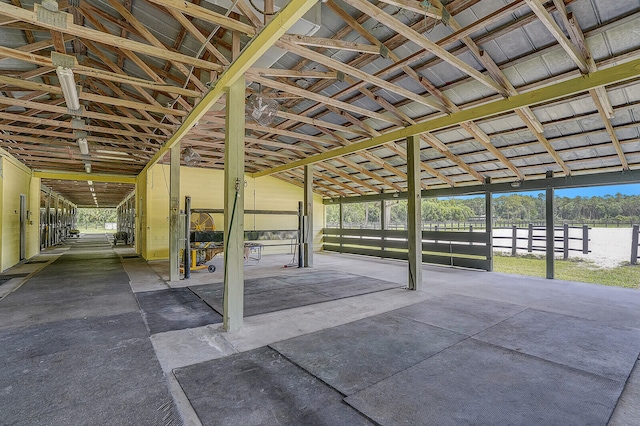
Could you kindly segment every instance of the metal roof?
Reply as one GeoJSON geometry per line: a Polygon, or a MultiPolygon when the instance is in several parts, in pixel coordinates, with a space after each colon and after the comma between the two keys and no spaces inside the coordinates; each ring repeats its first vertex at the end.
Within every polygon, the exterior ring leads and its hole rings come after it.
{"type": "MultiPolygon", "coordinates": [[[[440,9],[439,1],[387,0],[371,3],[366,0],[329,0],[320,6],[321,15],[305,14],[305,35],[285,37],[260,60],[272,68],[249,70],[247,96],[258,91],[279,101],[279,117],[269,128],[247,120],[246,171],[268,173],[298,185],[303,181],[300,169],[284,170],[282,165],[303,163],[307,158],[418,123],[425,123],[522,93],[534,93],[553,84],[570,84],[582,75],[640,59],[640,0],[451,0],[440,9]]],[[[242,33],[241,46],[248,44],[247,27],[260,31],[262,17],[244,0],[239,0],[233,9],[223,0],[182,3],[165,0],[80,0],[78,7],[59,0],[59,9],[72,15],[73,27],[59,28],[18,11],[34,11],[33,2],[0,0],[0,132],[0,147],[34,170],[78,173],[78,179],[91,179],[82,173],[89,162],[93,173],[131,177],[137,175],[166,141],[231,61],[232,32],[242,33]],[[51,59],[53,51],[76,57],[75,78],[80,85],[90,155],[81,155],[51,59]],[[138,45],[125,49],[124,41],[136,41],[138,45]]],[[[482,116],[423,134],[421,152],[423,189],[473,185],[490,178],[495,181],[542,179],[548,171],[560,176],[640,168],[640,74],[635,74],[613,84],[486,117],[482,116]]],[[[358,196],[406,189],[404,140],[399,140],[316,163],[313,189],[327,197],[358,196]]],[[[222,168],[224,144],[224,106],[212,109],[180,143],[198,151],[204,160],[197,167],[222,168]]],[[[45,184],[80,205],[86,200],[61,181],[45,179],[45,184]]],[[[103,206],[117,204],[118,199],[103,197],[103,206]]]]}

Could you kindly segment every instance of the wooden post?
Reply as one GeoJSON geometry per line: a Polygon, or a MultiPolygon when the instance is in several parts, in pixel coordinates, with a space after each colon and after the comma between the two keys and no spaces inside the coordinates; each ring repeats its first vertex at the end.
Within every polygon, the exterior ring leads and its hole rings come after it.
{"type": "Polygon", "coordinates": [[[640,227],[639,225],[634,225],[632,229],[632,237],[631,258],[631,262],[629,262],[633,265],[637,264],[638,254],[639,235],[640,227]]]}
{"type": "Polygon", "coordinates": [[[531,223],[529,223],[528,228],[528,251],[530,254],[533,250],[533,224],[531,223]]]}
{"type": "Polygon", "coordinates": [[[306,165],[304,168],[304,215],[306,218],[304,241],[304,267],[313,267],[313,241],[314,237],[313,216],[313,165],[306,165]]]}
{"type": "MultiPolygon", "coordinates": [[[[488,260],[488,271],[493,271],[493,213],[492,194],[489,190],[485,194],[485,231],[487,235],[487,240],[488,248],[487,252],[489,257],[488,260]]],[[[486,178],[486,182],[488,185],[491,181],[491,178],[486,178]]]]}
{"type": "Polygon", "coordinates": [[[344,237],[342,232],[343,228],[343,220],[344,216],[343,207],[342,197],[340,197],[339,200],[339,219],[340,237],[341,241],[340,243],[340,247],[344,247],[343,246],[342,238],[344,237]]]}
{"type": "Polygon", "coordinates": [[[381,244],[381,251],[384,252],[385,248],[385,231],[387,228],[386,205],[386,201],[381,199],[380,204],[380,213],[381,235],[382,233],[381,241],[380,246],[381,244]]]}
{"type": "Polygon", "coordinates": [[[588,225],[583,225],[582,234],[582,236],[583,254],[588,254],[589,252],[589,247],[588,249],[589,243],[589,229],[588,225]]]}
{"type": "MultiPolygon", "coordinates": [[[[554,189],[549,186],[546,189],[546,279],[554,279],[554,275],[555,239],[554,212],[554,189]]],[[[553,177],[553,172],[547,172],[547,178],[553,177]]]]}
{"type": "Polygon", "coordinates": [[[244,148],[245,126],[245,78],[241,77],[227,89],[226,100],[225,139],[224,189],[225,231],[224,276],[223,327],[225,331],[235,331],[241,329],[243,320],[244,268],[244,148]]]}
{"type": "Polygon", "coordinates": [[[184,262],[184,279],[190,279],[191,265],[191,256],[190,233],[191,235],[190,227],[191,205],[191,197],[186,195],[185,200],[185,238],[183,262],[184,262]]]}
{"type": "Polygon", "coordinates": [[[569,256],[569,226],[566,222],[563,226],[563,260],[567,260],[569,256]]]}
{"type": "Polygon", "coordinates": [[[420,138],[418,134],[407,138],[407,157],[408,203],[408,264],[409,268],[408,287],[411,290],[419,290],[422,284],[422,244],[421,211],[420,146],[420,138]]]}
{"type": "Polygon", "coordinates": [[[512,225],[512,248],[511,252],[512,256],[515,256],[516,255],[517,245],[517,225],[512,225]]]}
{"type": "Polygon", "coordinates": [[[176,144],[170,150],[170,197],[169,206],[170,210],[169,223],[169,252],[170,274],[170,281],[179,281],[179,240],[180,230],[178,229],[179,217],[180,176],[180,144],[176,144]]]}

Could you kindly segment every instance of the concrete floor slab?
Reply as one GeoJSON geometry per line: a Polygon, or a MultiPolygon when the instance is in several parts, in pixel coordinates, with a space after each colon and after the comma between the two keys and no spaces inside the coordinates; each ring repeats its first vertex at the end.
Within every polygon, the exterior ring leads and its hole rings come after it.
{"type": "Polygon", "coordinates": [[[158,333],[151,336],[151,340],[157,355],[159,361],[164,371],[168,373],[178,368],[228,356],[238,352],[225,338],[223,333],[219,332],[219,326],[206,326],[158,333]]]}
{"type": "Polygon", "coordinates": [[[346,406],[341,410],[335,407],[341,403],[341,395],[299,368],[276,352],[268,348],[261,348],[228,357],[175,370],[175,375],[204,425],[302,425],[304,419],[316,419],[323,416],[323,424],[340,424],[346,417],[344,411],[352,411],[347,415],[353,419],[360,419],[350,424],[370,424],[364,419],[360,418],[355,411],[346,406]],[[323,409],[332,406],[331,410],[323,409]]]}
{"type": "Polygon", "coordinates": [[[391,314],[451,330],[468,335],[473,335],[490,327],[526,309],[522,306],[459,295],[452,294],[441,296],[391,312],[391,314]]]}
{"type": "Polygon", "coordinates": [[[181,288],[138,293],[134,294],[142,311],[143,317],[151,334],[175,330],[179,330],[213,324],[222,322],[222,316],[216,312],[201,299],[189,289],[181,288]]]}
{"type": "Polygon", "coordinates": [[[536,310],[528,309],[477,335],[474,338],[578,369],[600,375],[624,383],[627,379],[640,352],[640,329],[616,328],[590,320],[536,310]]]}
{"type": "Polygon", "coordinates": [[[349,397],[344,400],[382,426],[427,424],[443,426],[452,425],[570,425],[581,426],[606,425],[622,389],[622,384],[606,378],[485,343],[468,339],[392,377],[349,397]]]}
{"type": "Polygon", "coordinates": [[[462,340],[468,336],[451,331],[387,314],[382,314],[376,316],[270,345],[274,349],[307,371],[330,385],[345,395],[349,395],[368,387],[414,365],[462,340]]]}

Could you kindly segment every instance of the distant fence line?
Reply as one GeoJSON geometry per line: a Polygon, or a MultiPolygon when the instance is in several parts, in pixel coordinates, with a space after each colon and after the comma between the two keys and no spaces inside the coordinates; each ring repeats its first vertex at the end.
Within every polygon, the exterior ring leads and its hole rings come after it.
{"type": "MultiPolygon", "coordinates": [[[[530,253],[536,251],[546,252],[546,227],[529,224],[526,229],[520,228],[515,225],[511,227],[512,232],[510,236],[498,236],[494,235],[492,239],[505,240],[510,241],[510,245],[500,245],[494,244],[492,248],[500,248],[511,249],[511,254],[516,255],[517,250],[526,250],[530,253]],[[525,240],[527,243],[525,248],[520,243],[525,240]],[[544,243],[541,246],[540,242],[544,243]]],[[[563,259],[568,259],[570,251],[577,251],[587,255],[590,252],[589,247],[589,232],[590,228],[586,225],[579,227],[572,227],[565,223],[563,226],[554,227],[554,243],[554,252],[563,253],[563,259]],[[581,248],[571,248],[571,241],[579,241],[581,248]]],[[[509,229],[507,228],[494,228],[497,229],[509,229]]]]}
{"type": "MultiPolygon", "coordinates": [[[[442,231],[451,230],[459,231],[471,229],[484,229],[487,224],[483,221],[434,221],[434,222],[422,222],[422,230],[438,230],[442,231]]],[[[567,225],[571,227],[580,227],[584,226],[597,227],[610,227],[614,228],[625,227],[633,227],[636,222],[632,221],[600,220],[577,221],[561,220],[556,219],[556,226],[560,226],[567,225]]],[[[498,219],[493,221],[492,225],[494,229],[500,229],[511,228],[515,225],[519,228],[527,228],[531,224],[534,226],[545,226],[545,221],[519,221],[498,219]]],[[[380,222],[358,223],[343,222],[343,229],[381,229],[380,222]]],[[[387,224],[386,229],[393,230],[402,230],[406,229],[406,223],[392,223],[387,224]]],[[[328,222],[325,226],[333,228],[339,228],[339,223],[328,222]]]]}
{"type": "MultiPolygon", "coordinates": [[[[494,222],[493,229],[498,230],[511,229],[511,236],[493,235],[493,240],[502,240],[506,243],[493,244],[493,248],[504,249],[510,249],[513,256],[520,250],[530,252],[546,252],[546,228],[544,222],[512,222],[499,220],[494,222]],[[526,246],[521,243],[526,242],[526,246]]],[[[626,222],[620,221],[591,221],[587,223],[579,222],[562,221],[562,225],[555,226],[554,233],[554,252],[563,253],[563,258],[568,260],[569,252],[580,252],[584,254],[589,254],[589,236],[590,224],[601,227],[607,227],[614,224],[618,227],[622,223],[626,228],[626,222]],[[579,242],[576,247],[572,247],[571,242],[579,242]]],[[[485,230],[486,223],[482,222],[448,221],[450,222],[428,222],[422,223],[422,231],[444,232],[449,231],[466,231],[471,232],[485,230]]],[[[637,265],[640,259],[640,226],[632,222],[628,225],[632,228],[632,238],[630,264],[637,265]]],[[[368,229],[373,230],[381,230],[380,223],[343,223],[343,229],[348,230],[368,229]]],[[[392,223],[387,225],[386,230],[406,231],[406,224],[392,223]]],[[[327,227],[337,229],[340,225],[328,223],[327,227]]]]}

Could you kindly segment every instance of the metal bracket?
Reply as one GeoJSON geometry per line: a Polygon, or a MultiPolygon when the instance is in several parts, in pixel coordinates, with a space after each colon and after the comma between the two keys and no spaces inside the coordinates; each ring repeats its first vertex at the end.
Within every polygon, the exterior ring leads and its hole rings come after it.
{"type": "Polygon", "coordinates": [[[46,24],[62,29],[66,29],[73,21],[71,20],[73,19],[72,15],[64,12],[58,11],[52,11],[48,9],[44,6],[36,3],[34,7],[36,14],[37,21],[46,24]]]}
{"type": "Polygon", "coordinates": [[[338,81],[343,82],[344,82],[345,78],[345,73],[341,71],[337,71],[337,75],[336,77],[338,81]]]}
{"type": "Polygon", "coordinates": [[[71,55],[62,54],[57,52],[51,52],[51,59],[53,67],[73,68],[77,66],[77,62],[75,57],[71,55]]]}
{"type": "Polygon", "coordinates": [[[381,44],[380,47],[380,54],[383,58],[387,58],[389,54],[389,49],[383,44],[381,44]]]}
{"type": "Polygon", "coordinates": [[[85,129],[85,121],[79,118],[72,118],[71,123],[72,129],[78,129],[80,130],[85,129]]]}

